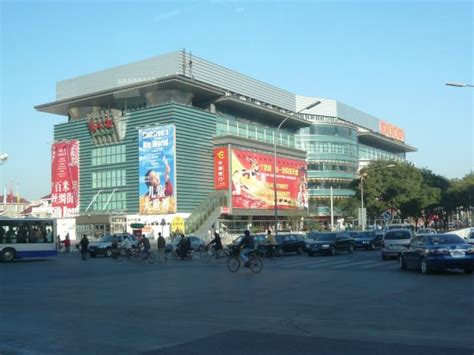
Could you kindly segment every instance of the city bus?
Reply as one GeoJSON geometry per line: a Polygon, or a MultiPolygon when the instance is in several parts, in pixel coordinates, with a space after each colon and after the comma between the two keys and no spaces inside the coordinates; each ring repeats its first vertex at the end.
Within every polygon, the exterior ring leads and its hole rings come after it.
{"type": "Polygon", "coordinates": [[[0,217],[0,261],[9,262],[16,259],[31,258],[43,258],[57,255],[56,232],[56,221],[53,219],[31,218],[16,218],[0,217]]]}

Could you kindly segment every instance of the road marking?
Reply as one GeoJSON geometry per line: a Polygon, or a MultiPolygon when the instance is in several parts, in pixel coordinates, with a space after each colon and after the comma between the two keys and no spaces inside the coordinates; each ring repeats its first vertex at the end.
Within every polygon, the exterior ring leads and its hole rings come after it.
{"type": "Polygon", "coordinates": [[[336,261],[332,260],[334,261],[328,261],[317,263],[318,264],[313,263],[313,264],[308,266],[308,268],[313,269],[311,268],[316,268],[321,266],[325,267],[335,265],[347,263],[349,261],[345,260],[336,261]]]}
{"type": "Polygon", "coordinates": [[[359,267],[361,269],[365,269],[370,268],[376,266],[385,266],[386,264],[386,263],[380,260],[381,261],[376,260],[378,261],[374,261],[369,265],[367,265],[359,267]]]}
{"type": "Polygon", "coordinates": [[[363,260],[365,261],[353,262],[348,262],[347,264],[339,265],[338,265],[333,268],[343,268],[348,266],[350,267],[356,265],[370,264],[373,263],[373,260],[363,260]]]}

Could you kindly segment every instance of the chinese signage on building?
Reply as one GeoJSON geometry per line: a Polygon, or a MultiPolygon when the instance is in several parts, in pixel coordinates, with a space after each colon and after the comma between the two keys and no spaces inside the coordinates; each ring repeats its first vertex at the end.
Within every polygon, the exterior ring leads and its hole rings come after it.
{"type": "MultiPolygon", "coordinates": [[[[232,152],[232,208],[260,209],[267,209],[274,208],[274,187],[273,156],[269,154],[263,154],[235,149],[232,152]]],[[[298,160],[282,158],[277,158],[276,184],[277,194],[277,208],[282,209],[308,209],[308,204],[307,175],[306,164],[305,160],[298,160]]]]}
{"type": "Polygon", "coordinates": [[[380,133],[390,138],[391,138],[404,142],[405,139],[404,134],[404,130],[391,124],[384,121],[379,121],[379,125],[380,133]]]}
{"type": "Polygon", "coordinates": [[[110,110],[106,111],[101,111],[100,113],[88,114],[87,126],[92,138],[93,143],[96,145],[109,144],[121,141],[124,137],[124,125],[121,111],[117,110],[110,110]]]}
{"type": "Polygon", "coordinates": [[[71,216],[77,214],[79,209],[79,141],[73,140],[52,144],[52,183],[51,198],[54,217],[60,217],[71,216]]]}
{"type": "Polygon", "coordinates": [[[175,166],[175,127],[172,125],[166,125],[152,128],[142,129],[139,132],[139,175],[140,213],[145,214],[167,214],[176,212],[175,166]]]}
{"type": "Polygon", "coordinates": [[[222,189],[226,189],[229,187],[228,160],[228,151],[226,147],[214,148],[214,184],[216,190],[222,189]]]}

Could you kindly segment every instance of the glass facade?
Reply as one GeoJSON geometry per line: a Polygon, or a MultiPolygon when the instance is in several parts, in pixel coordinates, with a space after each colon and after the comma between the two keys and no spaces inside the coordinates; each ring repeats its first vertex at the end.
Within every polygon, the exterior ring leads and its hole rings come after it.
{"type": "Polygon", "coordinates": [[[101,188],[106,188],[115,187],[126,186],[126,172],[125,168],[120,170],[113,170],[93,172],[92,175],[92,189],[101,188]]]}
{"type": "Polygon", "coordinates": [[[405,159],[405,153],[393,153],[383,150],[365,145],[359,143],[359,159],[364,160],[376,160],[383,159],[387,160],[404,161],[405,159]]]}
{"type": "Polygon", "coordinates": [[[125,145],[112,145],[109,146],[92,149],[92,166],[98,166],[114,164],[120,163],[124,163],[126,160],[125,145]]]}
{"type": "Polygon", "coordinates": [[[330,190],[332,187],[334,199],[346,198],[354,195],[356,193],[351,190],[351,184],[357,175],[359,157],[357,133],[355,128],[339,123],[315,123],[309,127],[302,128],[296,136],[297,144],[300,148],[307,151],[308,171],[309,213],[321,217],[330,215],[329,199],[330,197],[330,190]]]}
{"type": "Polygon", "coordinates": [[[227,135],[233,135],[271,144],[274,144],[274,137],[276,137],[277,143],[279,145],[292,148],[296,148],[295,135],[281,129],[277,134],[275,128],[268,127],[256,124],[242,119],[238,119],[229,115],[217,116],[216,129],[216,136],[227,135]]]}
{"type": "Polygon", "coordinates": [[[117,192],[108,192],[99,194],[93,204],[92,209],[95,211],[120,211],[126,209],[126,193],[119,191],[117,192]]]}

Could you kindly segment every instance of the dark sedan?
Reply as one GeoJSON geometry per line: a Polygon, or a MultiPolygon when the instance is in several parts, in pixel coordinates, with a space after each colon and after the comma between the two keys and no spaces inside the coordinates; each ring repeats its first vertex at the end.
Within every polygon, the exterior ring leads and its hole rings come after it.
{"type": "Polygon", "coordinates": [[[306,242],[306,250],[309,256],[312,256],[317,253],[321,253],[325,254],[334,255],[339,251],[347,251],[348,253],[352,253],[354,249],[354,240],[347,233],[341,232],[311,232],[307,234],[306,242]]]}
{"type": "Polygon", "coordinates": [[[301,236],[296,234],[280,234],[275,238],[278,245],[275,245],[276,256],[281,256],[287,253],[293,253],[303,254],[305,249],[305,242],[301,236]]]}
{"type": "Polygon", "coordinates": [[[432,271],[436,270],[451,269],[462,269],[467,273],[472,273],[474,266],[474,247],[466,243],[465,239],[453,234],[433,234],[414,237],[410,243],[409,248],[401,251],[399,255],[399,261],[401,269],[413,268],[420,269],[423,274],[427,274],[432,271]]]}
{"type": "Polygon", "coordinates": [[[367,250],[373,250],[382,247],[383,235],[377,235],[375,231],[360,231],[358,232],[350,232],[351,237],[354,239],[354,246],[357,250],[359,248],[367,250]]]}

